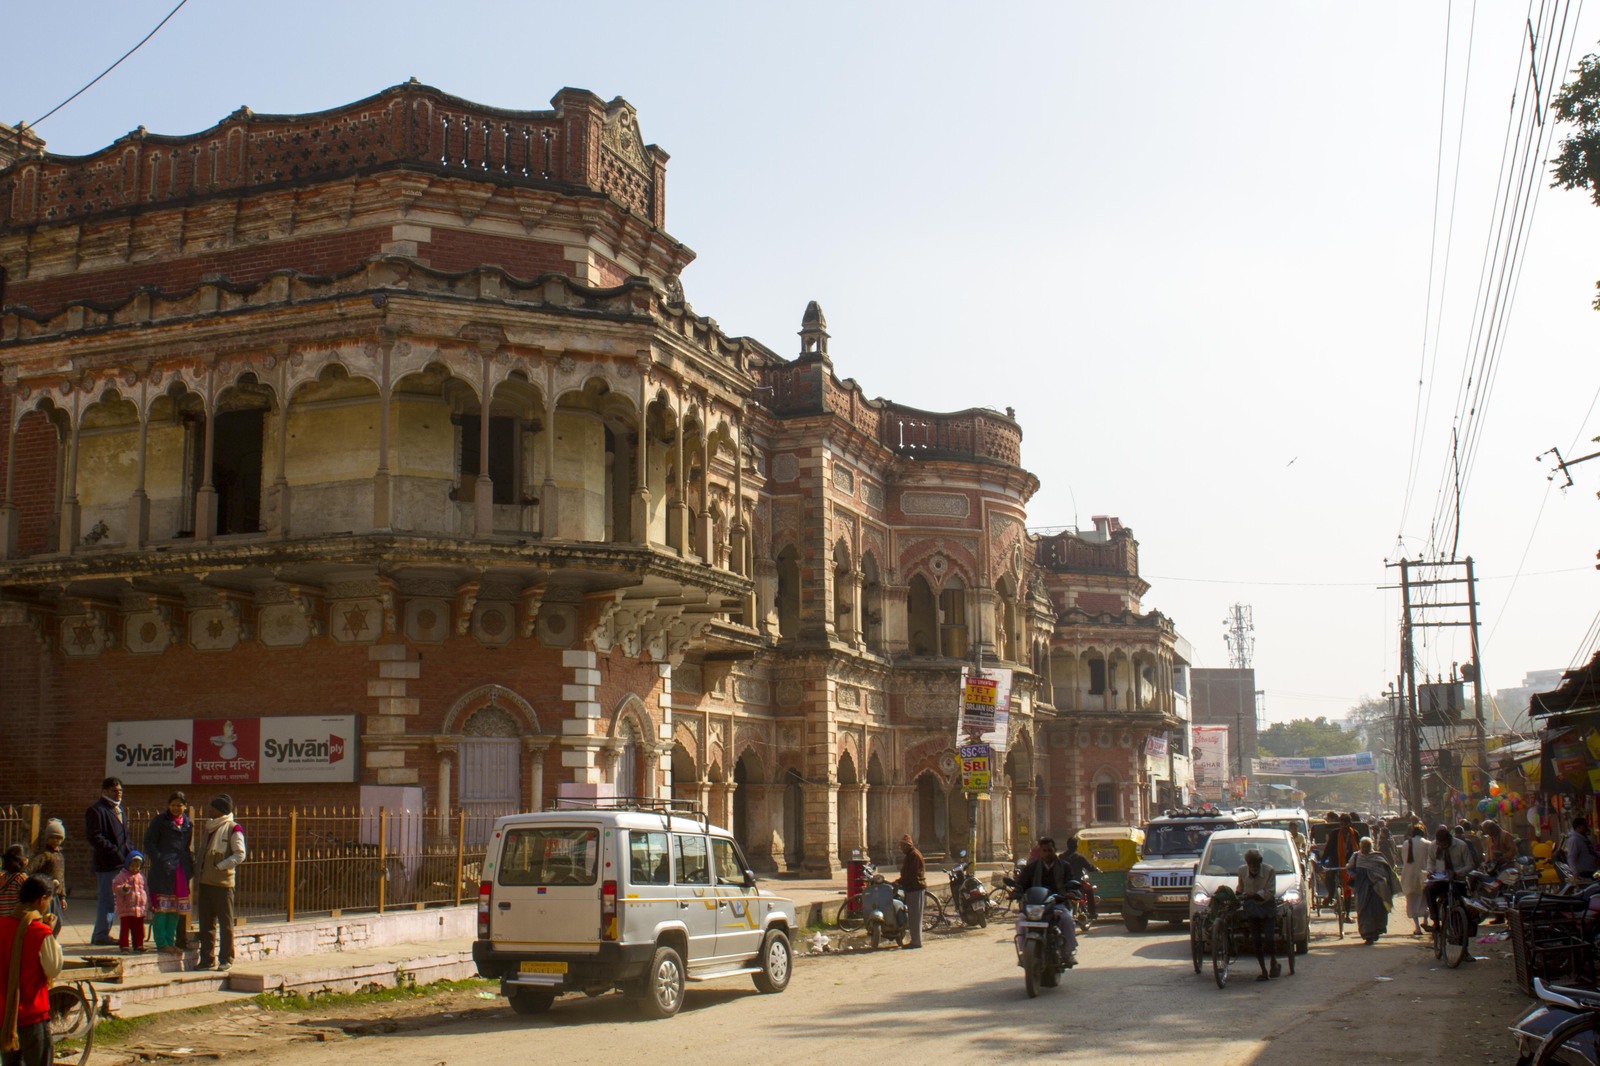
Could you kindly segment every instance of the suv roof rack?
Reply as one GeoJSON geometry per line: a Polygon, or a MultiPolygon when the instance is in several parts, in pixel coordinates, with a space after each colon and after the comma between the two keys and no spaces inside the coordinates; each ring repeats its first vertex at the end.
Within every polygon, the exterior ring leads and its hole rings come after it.
{"type": "Polygon", "coordinates": [[[558,798],[553,810],[564,811],[587,810],[625,811],[657,814],[668,824],[673,816],[689,818],[698,822],[703,830],[709,828],[708,817],[697,800],[674,798],[625,796],[606,798],[558,798]]]}
{"type": "Polygon", "coordinates": [[[1255,808],[1245,806],[1233,808],[1220,808],[1209,804],[1197,807],[1178,807],[1164,810],[1160,817],[1178,819],[1215,818],[1252,816],[1258,813],[1255,808]]]}

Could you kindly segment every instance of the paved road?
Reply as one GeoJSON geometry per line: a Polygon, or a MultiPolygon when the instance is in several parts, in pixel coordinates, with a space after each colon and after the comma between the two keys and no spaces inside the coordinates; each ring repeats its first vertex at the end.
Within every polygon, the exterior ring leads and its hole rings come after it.
{"type": "MultiPolygon", "coordinates": [[[[1062,987],[1028,1000],[1007,934],[996,928],[930,939],[926,949],[800,958],[789,990],[777,996],[758,996],[745,978],[691,987],[683,1012],[670,1021],[642,1021],[621,997],[564,998],[543,1018],[510,1015],[395,1036],[267,1050],[253,1062],[369,1066],[457,1064],[521,1066],[531,1059],[568,1063],[645,1061],[649,1066],[974,1060],[986,1063],[1035,1062],[1042,1054],[1095,1063],[1173,1066],[1360,1061],[1455,1062],[1510,1048],[1498,1026],[1521,1002],[1505,994],[1510,964],[1499,957],[1448,972],[1408,937],[1386,939],[1374,947],[1333,939],[1331,925],[1319,922],[1297,975],[1262,984],[1252,981],[1253,960],[1223,991],[1192,970],[1186,931],[1163,927],[1135,936],[1112,924],[1090,932],[1080,948],[1081,966],[1065,975],[1062,987]],[[1457,1039],[1450,1017],[1476,1019],[1475,1040],[1457,1039]]],[[[1498,957],[1495,945],[1478,949],[1498,957]]]]}

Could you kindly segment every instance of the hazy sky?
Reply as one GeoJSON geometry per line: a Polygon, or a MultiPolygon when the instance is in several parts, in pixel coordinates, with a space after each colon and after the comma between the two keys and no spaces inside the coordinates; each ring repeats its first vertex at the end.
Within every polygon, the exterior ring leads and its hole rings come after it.
{"type": "MultiPolygon", "coordinates": [[[[1233,602],[1254,607],[1256,668],[1270,719],[1338,714],[1397,673],[1399,601],[1385,560],[1423,554],[1450,459],[1452,420],[1465,366],[1477,356],[1473,324],[1513,95],[1528,86],[1527,9],[1506,3],[1006,4],[565,4],[192,1],[117,71],[39,127],[53,152],[89,153],[140,125],[169,135],[202,131],[243,104],[266,114],[333,108],[412,77],[495,107],[542,109],[563,85],[630,100],[646,138],[670,152],[666,227],[700,255],[682,279],[695,310],[789,355],[808,299],[825,307],[836,371],[875,395],[931,410],[1013,406],[1024,429],[1023,463],[1041,479],[1029,524],[1057,527],[1115,514],[1137,534],[1150,607],[1174,617],[1203,666],[1227,666],[1222,620],[1233,602]]],[[[1462,489],[1459,552],[1477,559],[1487,686],[1516,686],[1527,670],[1565,667],[1594,649],[1600,460],[1574,468],[1575,488],[1557,493],[1534,458],[1552,446],[1582,456],[1600,430],[1600,314],[1590,308],[1600,274],[1600,207],[1540,180],[1526,228],[1520,275],[1469,432],[1477,447],[1462,489]]],[[[174,0],[80,3],[67,30],[60,5],[8,5],[0,117],[31,122],[77,90],[159,22],[174,0]]],[[[1425,672],[1469,658],[1463,630],[1446,630],[1421,649],[1425,672]]],[[[1600,48],[1600,4],[1566,24],[1573,59],[1600,48]]]]}

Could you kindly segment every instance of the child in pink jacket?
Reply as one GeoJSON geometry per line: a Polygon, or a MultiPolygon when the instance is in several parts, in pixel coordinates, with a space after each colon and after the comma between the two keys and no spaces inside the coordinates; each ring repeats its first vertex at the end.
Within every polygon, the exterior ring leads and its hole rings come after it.
{"type": "Polygon", "coordinates": [[[149,909],[148,888],[142,871],[143,854],[135,850],[130,853],[125,869],[117,874],[112,883],[115,907],[119,920],[119,948],[124,953],[129,953],[131,940],[133,952],[143,952],[145,919],[149,909]]]}

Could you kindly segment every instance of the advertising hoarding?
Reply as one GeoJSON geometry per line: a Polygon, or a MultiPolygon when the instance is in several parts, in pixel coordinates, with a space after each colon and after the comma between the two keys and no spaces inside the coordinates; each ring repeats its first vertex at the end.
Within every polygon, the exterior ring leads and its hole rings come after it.
{"type": "Polygon", "coordinates": [[[358,763],[355,757],[356,715],[318,716],[243,717],[112,722],[107,725],[106,775],[120,777],[126,785],[155,784],[165,785],[350,782],[357,779],[358,763]]]}
{"type": "Polygon", "coordinates": [[[963,743],[981,742],[1002,750],[1006,747],[1009,724],[1009,708],[1012,685],[1012,671],[1003,667],[969,672],[963,676],[957,742],[963,743]]]}
{"type": "Polygon", "coordinates": [[[1203,799],[1223,800],[1228,787],[1229,755],[1229,727],[1222,725],[1197,725],[1191,726],[1192,762],[1195,790],[1203,799]]]}

